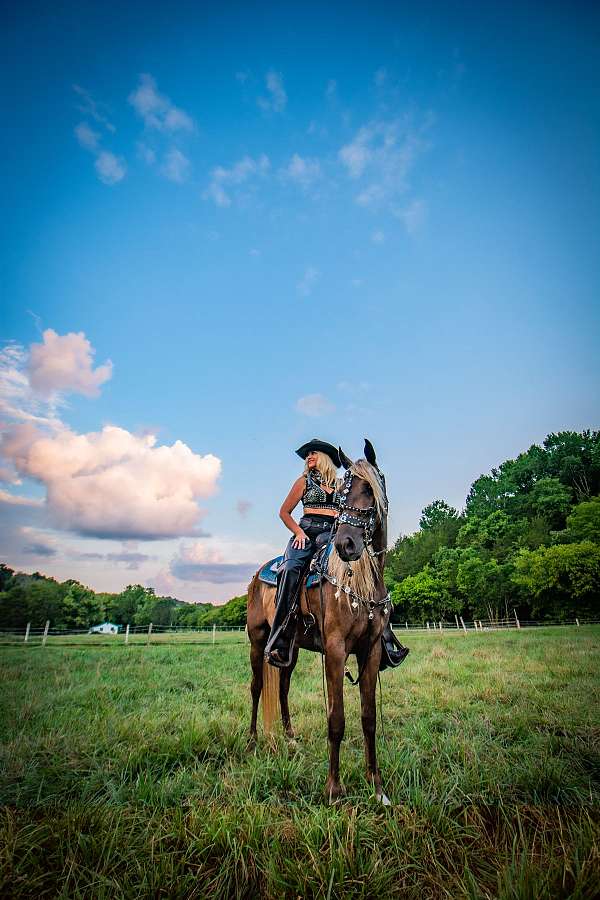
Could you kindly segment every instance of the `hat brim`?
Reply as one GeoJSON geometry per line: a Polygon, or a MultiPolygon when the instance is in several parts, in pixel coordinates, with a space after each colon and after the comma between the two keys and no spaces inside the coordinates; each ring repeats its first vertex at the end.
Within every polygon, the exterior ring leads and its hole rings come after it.
{"type": "Polygon", "coordinates": [[[317,439],[313,439],[303,445],[295,451],[304,460],[310,452],[318,451],[326,454],[332,461],[336,468],[340,468],[341,464],[340,456],[337,448],[326,442],[317,439]]]}

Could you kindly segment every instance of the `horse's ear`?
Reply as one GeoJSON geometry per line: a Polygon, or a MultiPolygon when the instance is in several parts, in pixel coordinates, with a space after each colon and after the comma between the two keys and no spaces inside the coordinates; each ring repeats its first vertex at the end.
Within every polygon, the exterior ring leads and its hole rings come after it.
{"type": "Polygon", "coordinates": [[[367,438],[365,438],[364,453],[366,459],[372,466],[377,467],[376,454],[372,444],[367,438]]]}
{"type": "Polygon", "coordinates": [[[347,470],[351,467],[352,461],[344,452],[341,447],[338,447],[339,455],[342,466],[347,470]]]}

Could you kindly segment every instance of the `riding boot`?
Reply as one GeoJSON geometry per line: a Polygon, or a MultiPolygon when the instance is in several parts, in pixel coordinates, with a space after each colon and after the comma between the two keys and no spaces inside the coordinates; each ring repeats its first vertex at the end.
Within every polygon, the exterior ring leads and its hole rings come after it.
{"type": "Polygon", "coordinates": [[[396,637],[392,629],[391,625],[388,620],[381,637],[382,645],[381,662],[378,670],[382,671],[389,667],[396,667],[400,665],[409,653],[409,649],[403,646],[396,637]]]}
{"type": "Polygon", "coordinates": [[[276,611],[269,638],[265,650],[265,659],[272,665],[279,667],[287,667],[291,661],[297,621],[298,611],[297,599],[304,572],[293,566],[289,567],[284,563],[277,577],[276,611]]]}

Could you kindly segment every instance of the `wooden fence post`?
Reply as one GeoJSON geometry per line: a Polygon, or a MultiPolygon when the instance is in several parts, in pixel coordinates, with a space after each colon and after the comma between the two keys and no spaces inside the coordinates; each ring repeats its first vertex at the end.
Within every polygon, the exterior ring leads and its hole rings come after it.
{"type": "Polygon", "coordinates": [[[440,620],[439,624],[439,628],[440,632],[443,630],[442,627],[442,623],[440,620]]]}
{"type": "Polygon", "coordinates": [[[150,643],[150,642],[152,631],[152,622],[150,622],[149,625],[148,629],[147,644],[148,646],[150,643]]]}
{"type": "Polygon", "coordinates": [[[406,630],[408,630],[408,623],[406,620],[405,625],[406,630]]]}
{"type": "Polygon", "coordinates": [[[430,630],[430,625],[428,621],[427,624],[427,630],[430,630]]]}
{"type": "Polygon", "coordinates": [[[128,644],[129,640],[129,636],[130,626],[128,622],[126,626],[125,637],[125,644],[128,644]]]}
{"type": "Polygon", "coordinates": [[[45,626],[43,635],[42,640],[42,645],[43,647],[46,643],[50,624],[50,620],[47,620],[45,626]]]}
{"type": "Polygon", "coordinates": [[[461,623],[464,631],[466,635],[467,632],[467,628],[461,615],[460,620],[461,623]]]}
{"type": "Polygon", "coordinates": [[[575,619],[577,627],[580,627],[580,623],[578,618],[575,619]]]}
{"type": "Polygon", "coordinates": [[[31,623],[29,622],[28,621],[26,628],[24,639],[24,643],[28,642],[29,638],[30,628],[31,623]]]}
{"type": "Polygon", "coordinates": [[[517,629],[520,629],[521,627],[520,622],[517,616],[516,611],[514,608],[513,611],[515,617],[517,629]]]}
{"type": "Polygon", "coordinates": [[[216,624],[213,624],[212,637],[212,644],[214,645],[216,641],[216,624]]]}

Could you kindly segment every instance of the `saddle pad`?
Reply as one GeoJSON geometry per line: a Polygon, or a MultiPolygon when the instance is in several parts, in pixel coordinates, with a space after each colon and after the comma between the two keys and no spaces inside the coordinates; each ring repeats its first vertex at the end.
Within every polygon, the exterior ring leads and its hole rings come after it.
{"type": "MultiPolygon", "coordinates": [[[[270,560],[263,565],[259,572],[259,580],[270,585],[276,586],[276,579],[277,571],[284,558],[282,554],[270,560]]],[[[310,588],[320,584],[320,576],[315,573],[310,573],[306,580],[306,587],[310,588]]],[[[331,551],[332,545],[329,545],[327,556],[331,551]]]]}

